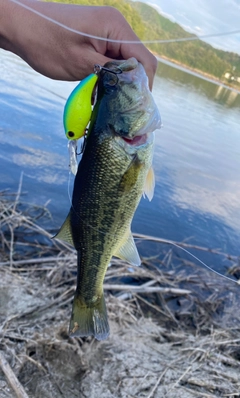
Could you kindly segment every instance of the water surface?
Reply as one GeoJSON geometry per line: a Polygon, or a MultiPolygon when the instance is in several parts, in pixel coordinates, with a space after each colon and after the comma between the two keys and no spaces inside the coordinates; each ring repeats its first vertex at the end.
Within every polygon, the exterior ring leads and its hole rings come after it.
{"type": "MultiPolygon", "coordinates": [[[[239,132],[240,120],[240,95],[236,92],[176,67],[172,67],[168,62],[159,62],[158,73],[155,80],[153,93],[162,117],[163,127],[156,134],[154,165],[156,180],[155,195],[151,203],[142,199],[133,221],[133,231],[179,241],[190,238],[192,243],[202,246],[218,248],[235,255],[239,255],[240,211],[240,136],[239,132]]],[[[23,172],[23,200],[42,205],[50,200],[49,207],[54,217],[49,223],[49,228],[56,228],[60,226],[68,212],[70,204],[68,193],[68,182],[69,178],[67,144],[62,125],[62,114],[65,101],[76,83],[52,81],[36,73],[16,56],[0,50],[0,190],[8,188],[13,191],[17,190],[21,173],[23,172]]],[[[215,263],[214,267],[223,269],[224,265],[215,263]]]]}

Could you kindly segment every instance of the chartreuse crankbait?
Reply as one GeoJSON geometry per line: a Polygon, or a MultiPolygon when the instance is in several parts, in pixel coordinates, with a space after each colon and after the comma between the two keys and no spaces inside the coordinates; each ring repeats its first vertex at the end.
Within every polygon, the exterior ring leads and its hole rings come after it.
{"type": "Polygon", "coordinates": [[[97,81],[98,77],[94,72],[80,82],[75,88],[72,92],[67,100],[64,110],[63,119],[64,127],[66,136],[70,140],[78,139],[84,136],[86,128],[90,120],[92,111],[92,106],[91,102],[93,90],[97,81]]]}
{"type": "Polygon", "coordinates": [[[63,121],[65,133],[69,141],[68,145],[70,161],[70,168],[73,174],[76,175],[77,169],[77,161],[76,157],[77,147],[77,140],[85,135],[86,128],[91,118],[92,110],[92,94],[97,81],[98,77],[96,73],[92,73],[84,79],[77,85],[68,98],[64,108],[63,121]]]}

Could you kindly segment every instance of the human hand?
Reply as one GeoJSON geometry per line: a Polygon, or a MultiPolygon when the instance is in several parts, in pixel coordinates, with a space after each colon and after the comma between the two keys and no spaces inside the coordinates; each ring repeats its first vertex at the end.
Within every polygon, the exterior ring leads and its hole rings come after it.
{"type": "Polygon", "coordinates": [[[0,35],[0,45],[4,48],[17,54],[38,72],[50,78],[62,80],[81,80],[93,71],[94,64],[102,65],[113,59],[126,59],[134,57],[143,64],[149,79],[149,85],[152,89],[153,80],[157,65],[156,59],[139,40],[121,13],[112,7],[83,6],[70,4],[40,2],[33,0],[18,0],[23,4],[75,30],[84,32],[86,34],[113,40],[119,40],[118,43],[77,34],[53,23],[9,0],[1,0],[0,35]],[[138,41],[138,44],[124,43],[120,41],[138,41]]]}

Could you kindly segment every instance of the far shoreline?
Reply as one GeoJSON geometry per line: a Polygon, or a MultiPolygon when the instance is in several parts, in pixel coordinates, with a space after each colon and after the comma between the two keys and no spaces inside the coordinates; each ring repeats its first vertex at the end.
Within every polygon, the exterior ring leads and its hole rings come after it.
{"type": "Polygon", "coordinates": [[[151,52],[154,54],[158,61],[163,63],[168,64],[171,66],[180,68],[185,71],[204,79],[217,84],[225,87],[229,89],[238,93],[240,93],[240,88],[235,85],[231,85],[224,81],[219,79],[216,77],[200,70],[192,68],[185,64],[183,64],[176,60],[167,57],[163,55],[160,55],[154,52],[151,52]]]}

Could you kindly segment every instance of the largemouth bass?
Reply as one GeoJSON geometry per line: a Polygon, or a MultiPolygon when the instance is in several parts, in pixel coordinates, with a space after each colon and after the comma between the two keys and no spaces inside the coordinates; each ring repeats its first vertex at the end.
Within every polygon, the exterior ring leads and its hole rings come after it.
{"type": "Polygon", "coordinates": [[[109,333],[109,325],[103,291],[103,285],[104,277],[112,256],[116,256],[134,265],[140,265],[140,259],[131,232],[131,224],[134,213],[143,193],[151,200],[154,188],[154,175],[152,169],[153,141],[153,131],[160,126],[160,116],[148,87],[148,80],[143,67],[134,57],[126,61],[115,61],[107,63],[99,73],[98,91],[96,104],[94,108],[83,154],[78,169],[74,184],[72,203],[69,214],[56,237],[70,243],[77,249],[78,263],[77,285],[73,303],[70,325],[70,335],[75,336],[87,336],[92,335],[99,340],[107,339],[109,333]]]}

